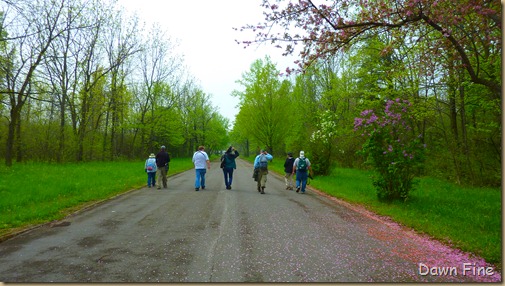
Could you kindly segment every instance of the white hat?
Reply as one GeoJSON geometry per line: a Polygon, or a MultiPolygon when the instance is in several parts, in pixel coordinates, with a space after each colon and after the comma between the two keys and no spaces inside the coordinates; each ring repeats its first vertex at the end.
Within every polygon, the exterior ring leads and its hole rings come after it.
{"type": "Polygon", "coordinates": [[[151,158],[155,158],[155,157],[154,153],[152,153],[148,156],[151,158]]]}
{"type": "Polygon", "coordinates": [[[300,151],[300,157],[302,157],[303,159],[304,155],[304,151],[300,151]]]}

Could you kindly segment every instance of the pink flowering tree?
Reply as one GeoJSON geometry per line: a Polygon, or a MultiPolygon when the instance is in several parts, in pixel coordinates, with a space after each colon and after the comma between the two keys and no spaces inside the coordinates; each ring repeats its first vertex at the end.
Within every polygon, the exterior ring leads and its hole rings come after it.
{"type": "Polygon", "coordinates": [[[501,98],[501,75],[499,71],[501,63],[502,30],[501,17],[501,2],[496,0],[323,0],[319,1],[307,0],[263,0],[261,5],[264,9],[264,22],[244,26],[240,30],[249,30],[255,33],[255,39],[241,42],[247,46],[254,43],[269,43],[283,50],[283,55],[298,54],[299,58],[296,62],[303,69],[320,59],[324,59],[363,41],[373,34],[387,34],[391,40],[381,53],[386,54],[407,41],[422,46],[425,51],[419,64],[427,66],[433,58],[446,58],[458,62],[461,68],[465,70],[470,81],[489,89],[494,98],[501,98]]]}
{"type": "Polygon", "coordinates": [[[354,130],[367,138],[364,144],[361,152],[366,158],[366,162],[374,167],[377,174],[373,179],[373,184],[376,189],[378,197],[382,200],[407,199],[409,193],[413,188],[413,180],[417,171],[424,159],[424,146],[421,141],[421,137],[413,134],[412,129],[409,123],[413,118],[409,113],[409,109],[411,105],[410,101],[397,99],[387,101],[384,110],[378,113],[372,110],[365,110],[360,113],[361,117],[355,117],[354,130]]]}

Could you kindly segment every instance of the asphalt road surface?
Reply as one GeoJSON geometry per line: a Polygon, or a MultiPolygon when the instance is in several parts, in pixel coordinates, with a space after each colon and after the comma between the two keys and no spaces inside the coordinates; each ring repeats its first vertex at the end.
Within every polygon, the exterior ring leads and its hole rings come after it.
{"type": "Polygon", "coordinates": [[[450,248],[365,211],[320,194],[310,188],[305,195],[285,190],[283,178],[269,173],[265,195],[257,192],[252,175],[252,165],[238,159],[232,190],[226,190],[219,163],[213,163],[207,174],[206,190],[194,191],[194,170],[170,177],[167,189],[141,188],[71,216],[60,222],[44,225],[0,243],[0,281],[5,282],[444,282],[501,281],[501,274],[482,260],[450,248]]]}

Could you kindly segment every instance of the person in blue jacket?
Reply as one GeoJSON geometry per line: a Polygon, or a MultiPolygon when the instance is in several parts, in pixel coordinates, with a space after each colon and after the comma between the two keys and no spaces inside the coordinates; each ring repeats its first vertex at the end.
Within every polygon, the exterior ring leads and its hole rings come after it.
{"type": "Polygon", "coordinates": [[[261,150],[259,155],[256,156],[254,163],[254,168],[258,170],[257,185],[257,189],[261,194],[265,194],[264,190],[266,185],[268,170],[268,162],[272,160],[273,156],[266,151],[265,150],[261,150]]]}

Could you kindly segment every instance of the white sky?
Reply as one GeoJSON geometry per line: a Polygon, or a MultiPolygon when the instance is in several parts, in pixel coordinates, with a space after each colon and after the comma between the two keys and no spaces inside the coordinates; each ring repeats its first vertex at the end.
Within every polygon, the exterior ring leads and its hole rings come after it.
{"type": "Polygon", "coordinates": [[[245,49],[242,44],[237,44],[234,40],[254,40],[254,35],[251,31],[243,32],[236,31],[232,28],[239,28],[247,24],[256,24],[264,21],[263,11],[260,5],[263,0],[190,0],[118,0],[119,4],[130,11],[135,11],[142,20],[146,21],[146,28],[153,22],[159,23],[161,27],[174,40],[180,40],[180,51],[184,56],[185,65],[190,69],[189,73],[195,77],[204,92],[211,95],[213,105],[219,107],[219,113],[233,122],[235,116],[238,112],[238,98],[230,96],[233,90],[244,90],[235,82],[241,79],[243,73],[249,71],[251,64],[257,59],[262,59],[266,54],[270,55],[272,62],[277,64],[277,69],[282,72],[289,66],[293,66],[293,60],[282,56],[282,50],[266,44],[251,46],[245,49]]]}

